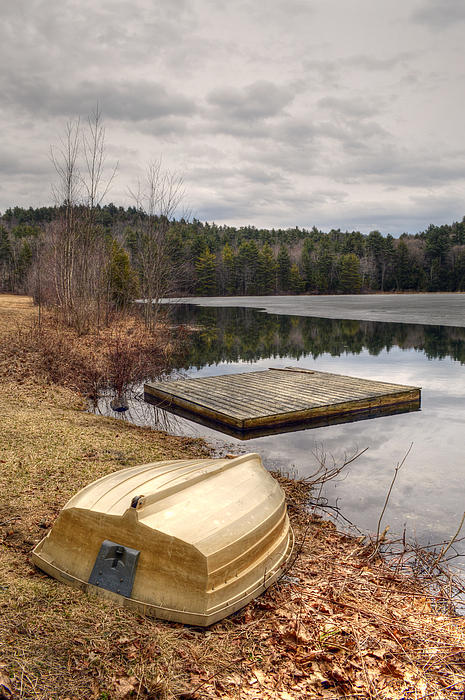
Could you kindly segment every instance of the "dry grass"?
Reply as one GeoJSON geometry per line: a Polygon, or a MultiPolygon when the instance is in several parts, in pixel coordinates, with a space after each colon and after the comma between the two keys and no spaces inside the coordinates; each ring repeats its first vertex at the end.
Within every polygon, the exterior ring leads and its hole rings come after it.
{"type": "MultiPolygon", "coordinates": [[[[113,315],[110,325],[83,335],[64,325],[57,314],[42,311],[39,325],[36,310],[30,306],[24,297],[25,302],[13,302],[13,307],[4,317],[0,330],[3,340],[0,350],[0,377],[21,381],[32,379],[69,388],[95,400],[107,388],[121,395],[133,384],[158,375],[170,368],[170,362],[186,341],[182,331],[161,326],[154,332],[147,332],[141,317],[125,314],[113,315]]],[[[3,316],[3,311],[14,297],[7,297],[0,308],[0,320],[3,316]]]]}
{"type": "Polygon", "coordinates": [[[20,327],[25,321],[29,321],[36,316],[37,312],[30,297],[5,294],[0,294],[0,337],[11,332],[16,327],[20,327]]]}
{"type": "MultiPolygon", "coordinates": [[[[202,441],[178,438],[86,413],[81,398],[70,389],[29,380],[10,379],[0,385],[2,413],[0,475],[0,680],[10,677],[15,698],[69,700],[120,700],[131,698],[253,698],[257,699],[334,698],[464,698],[465,689],[465,619],[439,613],[434,599],[420,581],[396,572],[380,559],[369,561],[370,552],[357,540],[337,531],[332,524],[311,516],[306,509],[309,485],[279,477],[287,494],[289,511],[298,538],[298,556],[286,578],[237,614],[204,630],[152,620],[62,585],[34,568],[30,562],[30,549],[46,533],[66,500],[79,488],[102,475],[128,465],[161,458],[207,454],[208,448],[202,441]]],[[[4,316],[0,296],[0,319],[4,316]]]]}

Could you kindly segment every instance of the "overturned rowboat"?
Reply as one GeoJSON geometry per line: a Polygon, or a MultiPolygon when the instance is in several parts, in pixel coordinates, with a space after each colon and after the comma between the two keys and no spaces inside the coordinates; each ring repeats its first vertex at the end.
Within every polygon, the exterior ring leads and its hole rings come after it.
{"type": "Polygon", "coordinates": [[[128,468],[106,476],[85,487],[66,504],[51,531],[34,549],[32,559],[37,566],[60,581],[89,592],[94,592],[152,616],[184,623],[207,626],[239,609],[270,586],[281,575],[292,550],[293,541],[282,488],[264,468],[258,454],[248,454],[232,459],[204,459],[164,461],[128,468]]]}

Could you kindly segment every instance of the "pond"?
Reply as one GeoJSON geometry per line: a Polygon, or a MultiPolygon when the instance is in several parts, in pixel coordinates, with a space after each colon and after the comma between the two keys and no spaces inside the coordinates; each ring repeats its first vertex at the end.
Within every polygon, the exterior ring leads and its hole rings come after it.
{"type": "MultiPolygon", "coordinates": [[[[465,390],[465,327],[334,319],[285,314],[265,313],[253,308],[177,304],[172,307],[172,322],[185,324],[197,329],[193,334],[190,351],[179,370],[186,377],[242,372],[288,365],[422,387],[422,403],[419,411],[272,435],[242,441],[146,404],[141,400],[132,400],[124,419],[165,429],[172,433],[204,437],[224,452],[252,451],[260,453],[266,466],[305,477],[314,472],[319,459],[325,458],[328,465],[341,463],[356,452],[369,448],[345,469],[343,477],[325,485],[323,496],[362,531],[375,531],[396,466],[413,445],[396,481],[383,521],[393,531],[424,544],[443,541],[454,535],[465,508],[465,452],[464,448],[465,390]]],[[[99,410],[109,412],[102,402],[99,410]]]]}

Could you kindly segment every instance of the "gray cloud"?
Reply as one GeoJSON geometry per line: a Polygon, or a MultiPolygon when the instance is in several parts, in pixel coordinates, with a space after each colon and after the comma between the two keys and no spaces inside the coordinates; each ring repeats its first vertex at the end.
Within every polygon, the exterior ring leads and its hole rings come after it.
{"type": "Polygon", "coordinates": [[[441,155],[427,152],[417,153],[411,150],[403,152],[388,143],[385,147],[381,144],[378,150],[358,153],[351,152],[352,158],[338,168],[338,172],[332,174],[335,179],[344,182],[365,182],[368,178],[381,184],[399,187],[431,187],[445,182],[452,183],[462,181],[465,177],[465,151],[441,155]]]}
{"type": "Polygon", "coordinates": [[[304,57],[302,64],[305,74],[310,77],[311,81],[320,86],[326,86],[326,89],[339,89],[342,85],[342,80],[343,66],[341,60],[333,60],[314,58],[310,58],[304,57]]]}
{"type": "Polygon", "coordinates": [[[288,0],[284,3],[279,0],[245,0],[242,4],[241,11],[256,22],[258,26],[270,26],[275,31],[281,31],[285,28],[294,28],[304,25],[310,21],[315,12],[315,7],[306,0],[288,0]]]}
{"type": "Polygon", "coordinates": [[[465,21],[465,6],[462,0],[442,0],[439,3],[434,0],[423,0],[412,14],[411,17],[413,21],[427,26],[432,29],[444,29],[465,21]]]}
{"type": "Polygon", "coordinates": [[[47,173],[49,176],[52,169],[50,162],[41,158],[33,157],[29,157],[25,154],[18,154],[17,150],[11,147],[0,147],[0,175],[6,177],[14,177],[12,176],[22,177],[26,176],[29,177],[42,176],[47,173]]]}
{"type": "Polygon", "coordinates": [[[347,66],[359,67],[369,71],[378,72],[389,71],[398,66],[408,63],[415,54],[411,51],[405,51],[398,54],[385,58],[381,58],[375,55],[372,56],[364,54],[359,54],[351,56],[344,61],[344,65],[347,66]]]}
{"type": "Polygon", "coordinates": [[[11,75],[9,80],[4,82],[2,89],[4,104],[10,108],[18,107],[31,114],[46,114],[56,116],[63,116],[89,114],[95,109],[95,105],[99,103],[109,119],[132,121],[152,120],[171,115],[176,116],[180,115],[185,116],[192,115],[196,109],[194,101],[159,83],[146,81],[124,81],[111,83],[83,81],[71,86],[57,86],[37,77],[14,81],[11,75]]]}
{"type": "Polygon", "coordinates": [[[353,75],[360,75],[360,72],[366,72],[370,82],[374,82],[373,73],[381,76],[395,75],[396,71],[404,72],[409,71],[412,64],[418,58],[420,52],[412,50],[393,53],[391,49],[388,56],[381,57],[376,54],[355,54],[351,52],[343,58],[327,59],[304,58],[302,64],[306,75],[317,85],[331,91],[337,90],[342,91],[353,82],[353,75]]]}
{"type": "Polygon", "coordinates": [[[269,81],[261,80],[241,88],[230,87],[226,88],[214,88],[207,97],[207,102],[215,108],[219,117],[242,121],[253,121],[277,116],[287,106],[294,100],[294,94],[289,86],[279,86],[269,81]]]}
{"type": "Polygon", "coordinates": [[[335,97],[324,97],[318,101],[318,106],[329,111],[343,116],[364,118],[372,116],[380,112],[382,106],[379,102],[375,103],[373,101],[369,104],[366,100],[350,97],[335,97]]]}
{"type": "Polygon", "coordinates": [[[241,174],[243,178],[258,185],[277,185],[281,187],[290,188],[292,185],[290,179],[284,175],[284,173],[277,169],[267,168],[261,165],[251,163],[241,168],[241,174]]]}
{"type": "Polygon", "coordinates": [[[157,140],[161,144],[167,141],[181,140],[192,127],[191,121],[183,114],[170,114],[166,116],[156,116],[152,113],[152,117],[131,122],[132,128],[139,133],[152,138],[156,142],[157,140]]]}

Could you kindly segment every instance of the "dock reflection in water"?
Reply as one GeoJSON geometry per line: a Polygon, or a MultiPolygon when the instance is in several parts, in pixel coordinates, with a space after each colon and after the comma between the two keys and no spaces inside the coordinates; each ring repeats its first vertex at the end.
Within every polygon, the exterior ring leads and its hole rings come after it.
{"type": "MultiPolygon", "coordinates": [[[[289,423],[274,427],[260,427],[247,430],[236,429],[232,426],[209,419],[165,402],[160,402],[145,393],[145,401],[153,405],[156,410],[156,424],[158,429],[165,430],[162,426],[168,424],[166,418],[167,413],[180,417],[215,431],[219,431],[224,434],[242,441],[252,440],[256,438],[308,430],[317,428],[356,422],[370,419],[402,414],[420,410],[420,399],[395,406],[389,406],[339,415],[332,417],[325,416],[295,423],[289,423]]],[[[169,425],[170,431],[173,425],[169,425]]]]}

